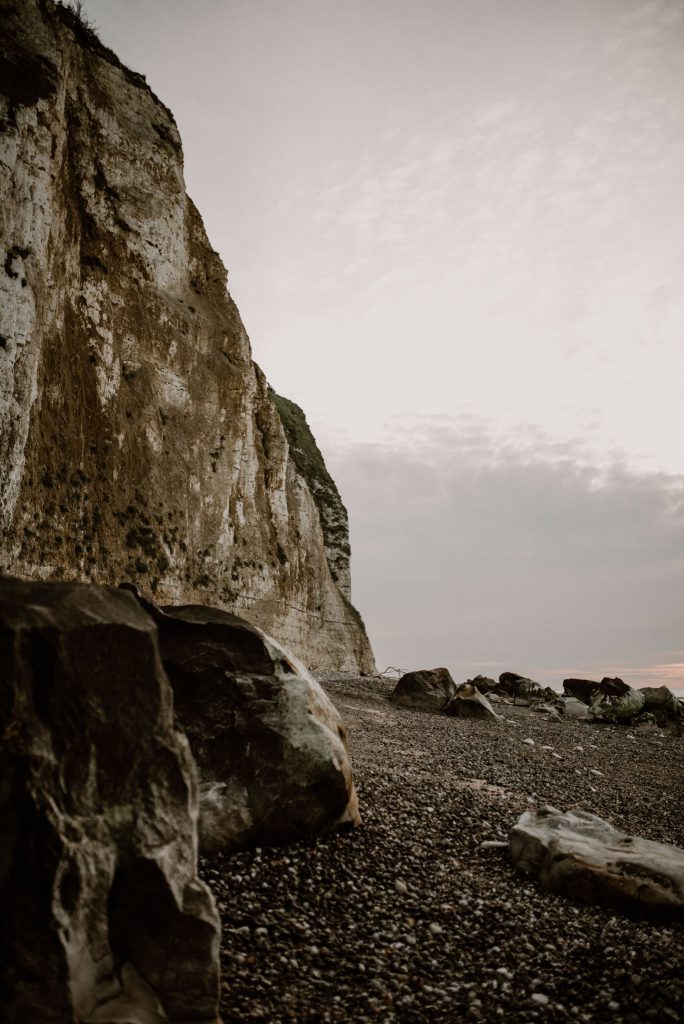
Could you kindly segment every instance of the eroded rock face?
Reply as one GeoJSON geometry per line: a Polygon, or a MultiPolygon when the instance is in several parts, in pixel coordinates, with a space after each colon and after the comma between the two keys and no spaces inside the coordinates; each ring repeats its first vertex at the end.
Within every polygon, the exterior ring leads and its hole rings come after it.
{"type": "Polygon", "coordinates": [[[583,903],[600,905],[629,914],[660,920],[684,920],[684,850],[670,845],[633,837],[617,831],[608,823],[595,815],[582,811],[563,813],[547,806],[539,811],[526,811],[511,832],[510,842],[513,864],[519,871],[536,875],[546,890],[567,896],[583,903]]]}
{"type": "Polygon", "coordinates": [[[456,685],[447,668],[440,667],[430,670],[421,670],[405,673],[399,680],[391,696],[392,701],[397,705],[421,711],[432,712],[441,712],[456,690],[456,685]]]}
{"type": "Polygon", "coordinates": [[[452,717],[486,720],[486,719],[495,720],[499,718],[492,707],[488,699],[479,692],[478,687],[465,683],[458,687],[444,709],[444,713],[452,717]]]}
{"type": "Polygon", "coordinates": [[[589,719],[606,722],[625,722],[637,715],[643,710],[645,701],[644,695],[638,690],[631,687],[619,678],[604,677],[592,695],[589,707],[589,719]]]}
{"type": "Polygon", "coordinates": [[[62,1024],[66,1021],[139,1024],[217,1020],[219,922],[211,896],[197,876],[197,782],[187,740],[173,727],[171,690],[160,661],[154,624],[130,593],[78,584],[29,583],[0,576],[0,918],[0,1018],[4,1020],[62,1024]]]}
{"type": "Polygon", "coordinates": [[[248,336],[226,288],[226,270],[208,242],[201,218],[185,192],[181,144],[173,117],[137,74],[129,71],[67,12],[39,0],[7,0],[2,9],[3,61],[0,70],[0,503],[0,565],[25,578],[65,578],[115,584],[127,580],[161,601],[206,603],[243,613],[316,668],[356,673],[376,670],[364,626],[348,601],[348,541],[345,513],[325,524],[329,540],[324,539],[321,513],[292,453],[262,372],[253,364],[248,336]]]}
{"type": "Polygon", "coordinates": [[[203,852],[232,851],[244,846],[286,841],[358,824],[359,813],[345,731],[336,708],[301,663],[268,636],[240,618],[217,609],[193,606],[159,608],[145,604],[157,624],[162,662],[173,687],[176,717],[189,739],[201,778],[200,843],[203,852]]]}

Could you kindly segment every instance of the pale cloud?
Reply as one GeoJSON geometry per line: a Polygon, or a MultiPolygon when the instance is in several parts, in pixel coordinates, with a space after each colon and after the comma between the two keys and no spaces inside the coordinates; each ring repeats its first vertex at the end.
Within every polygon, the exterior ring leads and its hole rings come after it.
{"type": "Polygon", "coordinates": [[[681,636],[681,595],[684,588],[684,476],[634,473],[618,460],[598,467],[587,462],[587,453],[542,437],[535,425],[520,423],[517,437],[507,439],[471,417],[470,421],[425,423],[411,436],[411,446],[367,445],[331,451],[329,460],[351,513],[355,600],[365,616],[379,661],[409,669],[444,664],[458,677],[510,668],[555,685],[568,675],[619,675],[637,684],[684,686],[677,646],[681,636]]]}

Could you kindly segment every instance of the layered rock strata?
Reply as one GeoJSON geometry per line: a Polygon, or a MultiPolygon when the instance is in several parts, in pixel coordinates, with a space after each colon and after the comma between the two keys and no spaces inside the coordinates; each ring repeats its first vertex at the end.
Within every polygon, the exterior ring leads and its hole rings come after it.
{"type": "Polygon", "coordinates": [[[185,192],[180,138],[172,116],[138,74],[128,71],[72,14],[46,0],[11,0],[3,5],[3,52],[0,66],[0,434],[0,564],[19,576],[133,583],[162,602],[214,604],[245,615],[317,669],[373,672],[373,657],[361,620],[348,602],[345,525],[340,511],[336,544],[324,538],[321,512],[297,465],[262,373],[252,360],[248,336],[226,288],[226,271],[208,242],[200,216],[185,192]]]}
{"type": "Polygon", "coordinates": [[[0,1020],[10,1022],[132,1024],[217,1021],[219,922],[211,896],[197,876],[197,781],[188,742],[173,726],[173,694],[160,662],[155,625],[130,593],[73,583],[32,583],[0,577],[0,1020]]]}

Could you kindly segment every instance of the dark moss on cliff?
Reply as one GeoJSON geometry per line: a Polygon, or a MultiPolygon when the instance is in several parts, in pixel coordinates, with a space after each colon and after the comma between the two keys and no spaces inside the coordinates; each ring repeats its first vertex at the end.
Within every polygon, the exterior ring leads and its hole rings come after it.
{"type": "Polygon", "coordinates": [[[348,538],[348,515],[337,487],[327,468],[322,454],[307,422],[304,412],[298,405],[269,388],[269,395],[277,410],[284,428],[291,456],[299,473],[306,482],[318,509],[328,561],[333,578],[343,590],[348,590],[350,549],[348,538]]]}

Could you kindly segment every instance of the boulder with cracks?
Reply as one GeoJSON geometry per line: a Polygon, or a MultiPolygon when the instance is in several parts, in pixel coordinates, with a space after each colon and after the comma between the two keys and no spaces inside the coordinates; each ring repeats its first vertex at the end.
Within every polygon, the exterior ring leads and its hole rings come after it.
{"type": "Polygon", "coordinates": [[[217,1021],[219,923],[211,895],[197,875],[197,784],[187,739],[174,728],[172,692],[160,662],[155,625],[131,594],[105,587],[68,583],[31,583],[0,576],[0,818],[0,1020],[63,1024],[64,1020],[95,1024],[217,1021]]]}
{"type": "Polygon", "coordinates": [[[609,823],[595,815],[581,810],[564,812],[545,806],[538,811],[525,811],[512,830],[510,840],[513,865],[522,872],[537,875],[544,888],[587,904],[596,904],[634,916],[660,920],[684,920],[684,850],[674,846],[627,835],[616,830],[609,823]]]}

